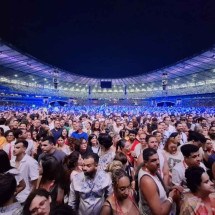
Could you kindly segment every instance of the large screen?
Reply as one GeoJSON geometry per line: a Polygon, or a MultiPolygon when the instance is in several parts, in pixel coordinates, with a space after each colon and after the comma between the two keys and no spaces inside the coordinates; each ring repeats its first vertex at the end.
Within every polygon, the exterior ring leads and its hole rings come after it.
{"type": "Polygon", "coordinates": [[[101,88],[112,88],[112,82],[110,81],[101,81],[101,88]]]}

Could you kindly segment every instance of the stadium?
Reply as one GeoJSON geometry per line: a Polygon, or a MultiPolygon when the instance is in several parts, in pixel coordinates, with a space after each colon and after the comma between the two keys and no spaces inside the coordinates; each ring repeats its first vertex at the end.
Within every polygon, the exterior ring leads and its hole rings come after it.
{"type": "Polygon", "coordinates": [[[158,104],[171,106],[175,105],[196,106],[214,106],[215,86],[215,48],[213,47],[196,55],[182,60],[166,67],[149,72],[143,75],[114,79],[107,79],[91,78],[74,74],[56,67],[24,54],[12,47],[6,44],[1,41],[0,46],[0,66],[1,102],[14,102],[32,104],[32,105],[55,104],[59,101],[59,105],[73,104],[76,105],[85,105],[91,103],[97,105],[108,104],[156,106],[158,104]]]}
{"type": "Polygon", "coordinates": [[[126,0],[70,1],[14,1],[6,0],[3,5],[0,15],[0,171],[0,214],[27,215],[137,215],[145,214],[153,215],[192,215],[201,214],[214,215],[215,207],[215,51],[215,0],[158,1],[126,0]]]}

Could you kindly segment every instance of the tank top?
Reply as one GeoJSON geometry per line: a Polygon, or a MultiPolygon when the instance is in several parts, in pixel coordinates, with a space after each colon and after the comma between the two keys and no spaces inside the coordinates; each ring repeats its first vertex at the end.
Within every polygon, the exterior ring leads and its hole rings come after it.
{"type": "MultiPolygon", "coordinates": [[[[166,192],[162,184],[158,178],[157,176],[154,176],[150,174],[142,169],[140,169],[138,176],[138,184],[140,188],[140,182],[141,178],[145,175],[147,175],[152,178],[155,183],[157,187],[161,203],[163,203],[167,198],[166,192]]],[[[152,212],[147,202],[139,189],[139,197],[140,195],[139,207],[142,215],[152,215],[152,212]]]]}

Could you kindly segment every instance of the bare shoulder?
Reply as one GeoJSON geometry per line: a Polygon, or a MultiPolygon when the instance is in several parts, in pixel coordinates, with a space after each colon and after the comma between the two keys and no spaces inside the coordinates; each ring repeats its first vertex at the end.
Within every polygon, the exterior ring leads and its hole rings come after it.
{"type": "Polygon", "coordinates": [[[154,193],[155,192],[157,192],[157,188],[156,184],[152,178],[148,175],[145,175],[141,177],[140,182],[140,186],[141,192],[142,190],[145,194],[150,195],[154,193]]]}

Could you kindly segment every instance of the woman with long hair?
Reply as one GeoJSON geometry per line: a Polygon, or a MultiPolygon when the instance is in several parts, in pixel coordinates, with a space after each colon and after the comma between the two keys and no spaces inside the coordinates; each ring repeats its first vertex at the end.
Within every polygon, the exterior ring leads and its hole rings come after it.
{"type": "Polygon", "coordinates": [[[63,166],[58,162],[56,158],[50,155],[45,155],[45,156],[41,158],[39,165],[40,169],[39,170],[41,177],[41,179],[39,183],[39,188],[42,188],[50,192],[51,198],[52,196],[52,201],[56,203],[56,204],[60,204],[63,203],[64,195],[65,183],[64,185],[65,180],[65,176],[63,166]]]}
{"type": "Polygon", "coordinates": [[[92,124],[90,121],[86,121],[85,124],[85,131],[89,136],[92,132],[91,128],[92,124]]]}
{"type": "Polygon", "coordinates": [[[125,171],[121,169],[116,169],[112,174],[112,178],[114,193],[108,197],[104,203],[100,214],[103,215],[122,215],[126,214],[139,215],[140,213],[138,206],[137,206],[133,197],[133,191],[131,187],[130,181],[125,171]]]}
{"type": "Polygon", "coordinates": [[[10,165],[10,161],[8,156],[6,152],[5,151],[0,149],[0,174],[10,173],[10,174],[14,175],[14,176],[16,180],[17,185],[16,190],[16,195],[21,192],[21,191],[25,189],[26,185],[24,180],[20,174],[20,172],[15,168],[10,165]]]}
{"type": "Polygon", "coordinates": [[[66,146],[65,140],[66,140],[64,136],[61,135],[57,140],[57,148],[62,151],[67,155],[69,155],[71,152],[70,148],[67,144],[66,146]]]}
{"type": "Polygon", "coordinates": [[[91,127],[92,133],[97,132],[101,133],[99,132],[101,132],[100,125],[100,124],[99,120],[95,120],[95,122],[94,120],[91,127]]]}
{"type": "Polygon", "coordinates": [[[128,163],[131,165],[132,165],[131,155],[130,150],[130,144],[127,140],[123,139],[121,139],[117,142],[116,151],[117,152],[121,152],[125,154],[127,158],[128,163]]]}
{"type": "Polygon", "coordinates": [[[137,130],[136,140],[137,139],[139,142],[139,138],[140,134],[144,133],[144,126],[141,125],[137,130]]]}
{"type": "Polygon", "coordinates": [[[113,151],[111,147],[113,143],[112,141],[112,137],[110,135],[103,133],[102,132],[99,136],[98,140],[101,147],[101,150],[99,152],[99,157],[100,155],[99,161],[98,168],[104,170],[107,168],[108,164],[112,162],[113,161],[115,156],[115,152],[113,151]]]}
{"type": "Polygon", "coordinates": [[[64,137],[64,141],[66,145],[70,144],[68,142],[68,130],[65,128],[64,127],[61,133],[61,136],[64,137]]]}
{"type": "Polygon", "coordinates": [[[83,160],[82,156],[81,155],[78,151],[74,151],[64,159],[63,165],[65,172],[65,195],[67,196],[69,193],[70,189],[70,185],[72,181],[74,176],[79,173],[82,172],[83,160]]]}
{"type": "Polygon", "coordinates": [[[75,151],[70,154],[70,155],[66,157],[64,163],[66,166],[67,172],[69,176],[70,180],[71,183],[73,177],[80,172],[82,172],[82,170],[83,160],[81,154],[77,151],[75,151]]]}
{"type": "Polygon", "coordinates": [[[112,140],[113,143],[112,148],[114,152],[116,152],[117,144],[118,142],[121,138],[119,134],[118,133],[114,133],[112,140]]]}
{"type": "Polygon", "coordinates": [[[98,154],[98,153],[100,149],[100,148],[98,140],[97,135],[93,134],[90,134],[88,138],[88,143],[94,153],[98,154]]]}
{"type": "Polygon", "coordinates": [[[94,152],[92,151],[91,147],[87,144],[89,143],[84,139],[80,138],[82,139],[76,141],[76,144],[79,144],[77,145],[76,146],[77,152],[78,150],[81,155],[83,159],[88,155],[94,152]]]}
{"type": "Polygon", "coordinates": [[[182,154],[178,149],[177,146],[178,146],[177,142],[173,141],[175,140],[169,139],[168,139],[164,147],[164,152],[166,156],[170,172],[172,172],[173,167],[178,163],[182,161],[183,161],[184,158],[182,154]]]}
{"type": "Polygon", "coordinates": [[[38,131],[34,130],[31,132],[31,136],[33,143],[34,146],[33,155],[36,159],[37,155],[37,154],[39,146],[39,140],[38,140],[40,136],[37,132],[38,131]]]}
{"type": "Polygon", "coordinates": [[[180,142],[181,138],[179,133],[177,132],[173,132],[173,134],[172,132],[167,140],[171,140],[172,141],[176,144],[177,144],[178,147],[180,144],[180,142]]]}
{"type": "Polygon", "coordinates": [[[4,151],[6,151],[8,155],[10,160],[11,160],[13,152],[14,145],[15,139],[14,134],[12,130],[9,130],[5,132],[6,143],[5,143],[3,147],[4,151]]]}

